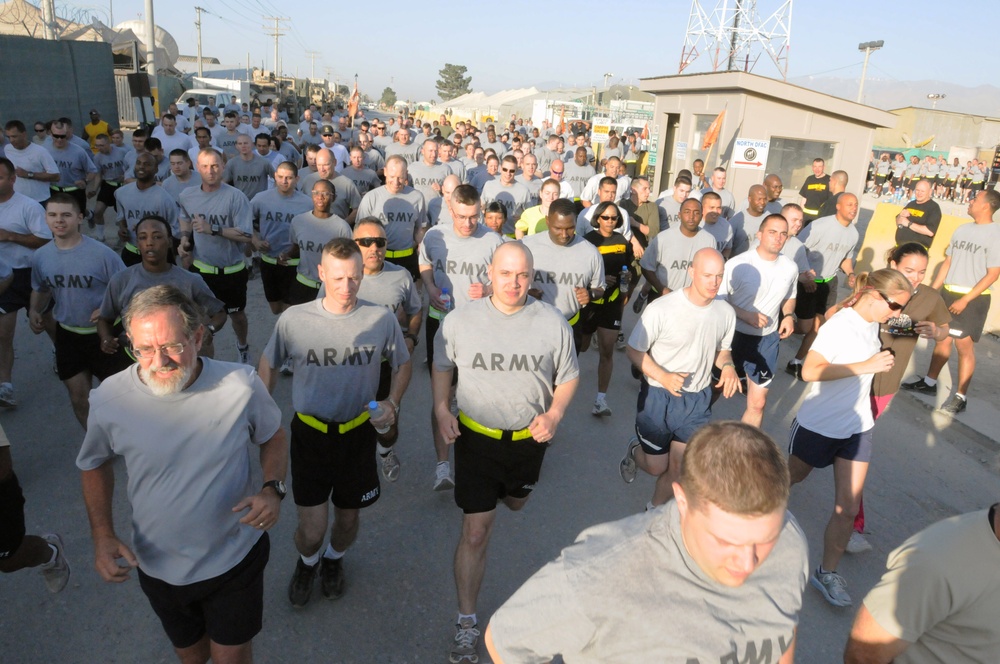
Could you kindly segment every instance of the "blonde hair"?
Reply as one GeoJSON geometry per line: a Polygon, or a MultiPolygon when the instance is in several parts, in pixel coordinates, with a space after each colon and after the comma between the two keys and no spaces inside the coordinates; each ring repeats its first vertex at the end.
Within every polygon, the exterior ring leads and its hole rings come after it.
{"type": "Polygon", "coordinates": [[[870,296],[872,292],[886,294],[897,292],[912,292],[912,286],[907,278],[899,271],[889,268],[884,268],[871,272],[860,273],[856,277],[854,291],[851,296],[841,302],[840,307],[852,307],[860,301],[863,297],[870,296]]]}

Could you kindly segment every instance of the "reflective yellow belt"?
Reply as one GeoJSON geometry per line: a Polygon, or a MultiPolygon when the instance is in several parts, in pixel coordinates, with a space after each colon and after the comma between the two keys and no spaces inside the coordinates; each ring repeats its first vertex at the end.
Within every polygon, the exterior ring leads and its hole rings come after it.
{"type": "MultiPolygon", "coordinates": [[[[962,295],[967,294],[971,292],[972,288],[968,287],[964,287],[949,285],[945,285],[944,288],[946,290],[953,293],[962,295]]],[[[980,294],[984,295],[988,295],[991,293],[990,289],[986,289],[980,294]]]]}
{"type": "Polygon", "coordinates": [[[823,283],[827,283],[831,281],[836,278],[836,274],[832,276],[824,279],[814,279],[815,283],[821,284],[823,283]]]}
{"type": "Polygon", "coordinates": [[[139,254],[139,251],[137,247],[133,244],[129,242],[126,242],[124,246],[126,250],[137,255],[139,254]]]}
{"type": "Polygon", "coordinates": [[[386,251],[386,258],[400,258],[409,256],[414,254],[415,249],[412,247],[407,249],[392,251],[386,251]]]}
{"type": "Polygon", "coordinates": [[[804,207],[803,206],[803,211],[808,214],[812,214],[814,215],[819,213],[819,209],[812,209],[804,207]]]}
{"type": "Polygon", "coordinates": [[[60,327],[70,332],[82,335],[89,335],[96,334],[98,331],[96,327],[76,327],[68,325],[62,323],[58,323],[60,327]]]}
{"type": "MultiPolygon", "coordinates": [[[[470,430],[475,432],[497,440],[502,440],[505,430],[487,427],[480,424],[468,417],[464,412],[460,411],[458,420],[470,430]]],[[[531,438],[532,434],[528,428],[524,428],[516,431],[510,431],[512,441],[518,441],[531,438]]]]}
{"type": "Polygon", "coordinates": [[[572,326],[576,324],[580,318],[580,311],[578,310],[574,316],[570,319],[567,322],[572,326]]]}
{"type": "Polygon", "coordinates": [[[109,181],[105,181],[106,184],[118,187],[122,185],[122,183],[121,182],[109,181]]]}
{"type": "MultiPolygon", "coordinates": [[[[620,293],[620,289],[616,288],[607,300],[608,303],[613,302],[617,299],[620,293]]],[[[599,299],[592,300],[591,303],[596,304],[605,304],[605,300],[603,297],[599,299]]]]}
{"type": "MultiPolygon", "coordinates": [[[[267,255],[268,254],[259,254],[262,261],[271,265],[279,265],[278,259],[267,255]]],[[[286,262],[286,266],[297,266],[301,260],[297,258],[293,259],[289,258],[286,262]]]]}
{"type": "Polygon", "coordinates": [[[437,320],[442,320],[446,313],[447,312],[442,312],[433,307],[429,305],[428,313],[428,317],[437,320]]]}
{"type": "MultiPolygon", "coordinates": [[[[324,422],[312,416],[301,413],[296,413],[297,418],[308,426],[324,434],[328,434],[331,423],[324,422]]],[[[359,426],[369,420],[370,415],[367,409],[350,421],[337,425],[337,429],[340,434],[346,434],[359,426]]]]}
{"type": "Polygon", "coordinates": [[[245,261],[237,264],[221,268],[213,266],[198,260],[194,260],[193,263],[194,267],[200,272],[204,274],[232,274],[240,271],[246,269],[246,265],[245,261]]]}
{"type": "Polygon", "coordinates": [[[70,186],[62,187],[54,185],[50,185],[50,189],[59,192],[72,192],[77,191],[81,188],[74,186],[70,186]]]}
{"type": "Polygon", "coordinates": [[[296,273],[296,280],[300,283],[304,285],[318,290],[320,288],[321,282],[313,280],[300,273],[296,273]]]}

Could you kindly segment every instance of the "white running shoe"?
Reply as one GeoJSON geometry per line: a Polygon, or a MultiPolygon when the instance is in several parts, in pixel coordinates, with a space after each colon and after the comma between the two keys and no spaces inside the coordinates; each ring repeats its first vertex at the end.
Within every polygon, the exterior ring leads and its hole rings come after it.
{"type": "Polygon", "coordinates": [[[439,462],[436,467],[436,477],[433,489],[436,491],[445,491],[453,489],[455,485],[451,475],[450,464],[447,460],[443,462],[439,462]]]}

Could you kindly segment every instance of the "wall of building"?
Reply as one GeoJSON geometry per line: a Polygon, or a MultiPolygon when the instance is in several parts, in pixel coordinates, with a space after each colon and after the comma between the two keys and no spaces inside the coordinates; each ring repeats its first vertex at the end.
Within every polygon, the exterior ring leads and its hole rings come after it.
{"type": "Polygon", "coordinates": [[[897,127],[893,129],[879,129],[875,136],[875,144],[884,147],[905,147],[904,134],[908,137],[910,146],[931,139],[923,148],[930,150],[947,151],[953,147],[987,150],[990,154],[994,148],[1000,141],[1000,119],[939,111],[932,109],[904,108],[892,112],[900,118],[897,127]]]}
{"type": "Polygon", "coordinates": [[[12,119],[19,119],[29,126],[37,120],[49,120],[64,116],[73,119],[76,134],[89,120],[88,111],[96,107],[103,119],[113,126],[117,125],[118,113],[111,46],[105,43],[66,41],[52,41],[14,36],[0,36],[0,52],[3,64],[0,68],[0,117],[5,122],[12,119]]]}
{"type": "MultiPolygon", "coordinates": [[[[767,171],[733,168],[735,139],[740,138],[766,140],[780,138],[833,144],[832,156],[827,163],[827,172],[842,169],[848,172],[850,179],[848,191],[861,194],[874,134],[874,127],[825,113],[820,110],[776,101],[770,98],[744,93],[694,93],[679,95],[660,95],[657,99],[654,121],[660,125],[655,187],[659,192],[669,187],[677,172],[684,168],[690,169],[694,159],[707,156],[706,172],[720,165],[728,168],[727,189],[733,192],[739,206],[745,199],[750,185],[762,183],[767,171]],[[725,108],[726,113],[717,145],[707,154],[699,149],[703,133],[698,130],[698,116],[715,116],[725,108]],[[672,116],[679,120],[673,134],[672,145],[666,145],[672,134],[666,128],[672,116]],[[679,160],[677,156],[677,142],[687,143],[686,156],[679,160]]],[[[812,156],[808,156],[797,169],[783,178],[786,200],[797,200],[797,191],[810,171],[812,156]]]]}

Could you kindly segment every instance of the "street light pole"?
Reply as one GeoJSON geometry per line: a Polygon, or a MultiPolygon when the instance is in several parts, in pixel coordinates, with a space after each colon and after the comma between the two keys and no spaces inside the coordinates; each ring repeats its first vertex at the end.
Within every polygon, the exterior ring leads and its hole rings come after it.
{"type": "Polygon", "coordinates": [[[858,92],[857,103],[862,103],[864,87],[867,73],[868,62],[871,52],[878,50],[883,47],[884,43],[883,39],[877,41],[873,41],[861,43],[858,47],[860,51],[865,51],[865,57],[863,70],[858,92]]]}
{"type": "Polygon", "coordinates": [[[945,98],[947,94],[941,93],[932,93],[927,95],[928,99],[932,100],[932,109],[936,109],[936,105],[938,101],[945,98]]]}

